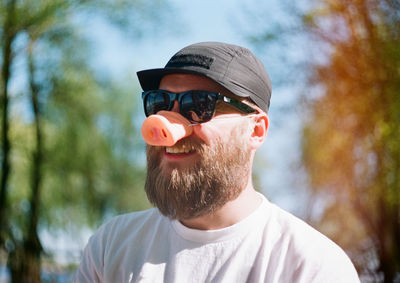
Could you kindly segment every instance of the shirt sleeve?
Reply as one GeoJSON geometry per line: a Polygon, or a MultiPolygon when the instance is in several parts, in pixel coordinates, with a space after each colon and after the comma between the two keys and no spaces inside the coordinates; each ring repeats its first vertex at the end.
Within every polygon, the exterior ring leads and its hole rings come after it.
{"type": "Polygon", "coordinates": [[[322,262],[318,270],[313,277],[309,282],[327,282],[325,283],[333,282],[360,283],[359,277],[357,272],[353,264],[347,255],[341,249],[334,253],[327,253],[321,255],[321,260],[322,262]],[[331,258],[327,259],[328,255],[331,258]]]}
{"type": "Polygon", "coordinates": [[[103,282],[104,251],[104,246],[103,242],[104,230],[102,226],[90,239],[88,243],[84,250],[83,256],[79,266],[75,274],[72,283],[94,282],[93,283],[99,282],[103,282]]]}
{"type": "Polygon", "coordinates": [[[293,277],[289,282],[319,283],[321,282],[328,283],[360,283],[360,281],[356,270],[352,262],[342,249],[335,245],[328,242],[325,247],[321,245],[318,248],[318,252],[308,255],[300,265],[297,272],[293,273],[293,277]]]}

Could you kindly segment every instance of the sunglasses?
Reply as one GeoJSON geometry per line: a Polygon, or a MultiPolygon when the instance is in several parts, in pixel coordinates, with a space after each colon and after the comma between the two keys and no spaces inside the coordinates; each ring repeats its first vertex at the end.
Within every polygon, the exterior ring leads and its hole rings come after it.
{"type": "Polygon", "coordinates": [[[177,100],[179,105],[180,113],[183,116],[193,123],[203,123],[211,120],[215,113],[217,101],[221,101],[232,106],[243,113],[248,114],[258,112],[257,110],[246,104],[238,100],[225,96],[221,94],[208,91],[198,90],[191,90],[179,93],[170,92],[165,90],[157,89],[159,90],[150,90],[142,93],[145,115],[149,116],[162,110],[171,111],[174,105],[174,101],[177,100]]]}

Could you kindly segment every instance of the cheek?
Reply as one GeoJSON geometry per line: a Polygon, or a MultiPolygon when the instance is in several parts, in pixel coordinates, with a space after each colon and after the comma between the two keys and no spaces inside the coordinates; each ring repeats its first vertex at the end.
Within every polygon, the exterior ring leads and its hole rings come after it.
{"type": "Polygon", "coordinates": [[[229,127],[223,125],[207,123],[203,123],[205,124],[200,124],[195,126],[193,130],[195,135],[203,141],[208,145],[209,145],[216,141],[217,140],[224,142],[230,138],[232,129],[229,127]]]}
{"type": "Polygon", "coordinates": [[[195,126],[194,125],[193,133],[199,138],[207,145],[209,145],[213,138],[215,138],[215,134],[213,130],[208,127],[205,127],[204,124],[200,124],[195,126]]]}

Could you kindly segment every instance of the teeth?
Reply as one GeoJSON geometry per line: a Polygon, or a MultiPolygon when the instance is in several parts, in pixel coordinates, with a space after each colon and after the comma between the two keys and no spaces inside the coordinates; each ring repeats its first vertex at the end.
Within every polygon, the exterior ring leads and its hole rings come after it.
{"type": "Polygon", "coordinates": [[[188,153],[194,150],[194,148],[193,146],[181,145],[182,146],[166,147],[166,152],[169,153],[177,154],[184,153],[188,153]]]}

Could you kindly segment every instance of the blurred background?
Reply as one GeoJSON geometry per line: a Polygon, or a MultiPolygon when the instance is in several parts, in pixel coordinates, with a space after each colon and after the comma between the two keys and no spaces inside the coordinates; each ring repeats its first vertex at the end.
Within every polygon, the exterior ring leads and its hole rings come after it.
{"type": "Polygon", "coordinates": [[[301,218],[339,244],[352,259],[363,282],[400,282],[400,2],[396,0],[273,0],[269,1],[209,0],[113,0],[1,0],[0,5],[0,108],[1,118],[0,147],[1,177],[0,188],[0,282],[68,282],[79,262],[82,250],[93,231],[102,223],[115,215],[150,207],[143,190],[145,171],[145,146],[140,134],[140,126],[144,119],[140,96],[141,91],[135,73],[139,70],[164,66],[170,57],[183,46],[200,41],[221,41],[248,47],[263,61],[272,79],[273,91],[269,115],[271,123],[267,141],[258,153],[254,168],[254,178],[257,189],[273,202],[301,218]]]}

